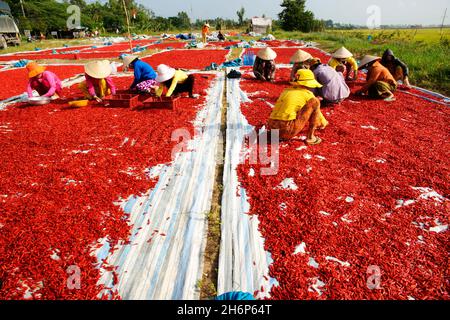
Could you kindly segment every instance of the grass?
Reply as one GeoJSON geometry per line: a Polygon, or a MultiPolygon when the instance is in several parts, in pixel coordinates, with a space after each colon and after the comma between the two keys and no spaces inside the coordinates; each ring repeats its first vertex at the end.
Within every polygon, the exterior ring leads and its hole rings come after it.
{"type": "Polygon", "coordinates": [[[49,40],[37,41],[30,43],[22,40],[21,46],[8,46],[8,48],[4,50],[0,50],[0,54],[4,54],[11,53],[26,51],[33,51],[37,48],[44,49],[50,49],[58,47],[63,47],[64,44],[67,44],[71,46],[89,45],[93,43],[88,40],[49,40]]]}
{"type": "Polygon", "coordinates": [[[207,296],[207,298],[202,299],[205,300],[213,300],[217,295],[217,290],[213,282],[206,282],[203,280],[198,280],[196,284],[197,288],[207,296]]]}
{"type": "Polygon", "coordinates": [[[450,96],[450,66],[448,63],[448,58],[450,54],[450,29],[448,28],[443,30],[442,36],[439,29],[399,30],[382,30],[371,32],[369,30],[355,31],[330,31],[319,33],[311,33],[307,34],[298,32],[274,32],[275,37],[279,39],[301,39],[301,40],[318,42],[320,47],[328,52],[332,52],[344,45],[348,49],[358,58],[362,58],[365,54],[369,54],[381,56],[385,49],[389,48],[393,50],[395,54],[409,66],[410,70],[410,80],[412,84],[443,93],[450,96]],[[372,36],[372,41],[368,40],[369,31],[372,36]]]}
{"type": "Polygon", "coordinates": [[[243,49],[244,48],[234,48],[231,50],[231,54],[227,57],[228,61],[231,61],[236,59],[239,58],[242,53],[243,49]]]}
{"type": "MultiPolygon", "coordinates": [[[[216,158],[217,162],[214,188],[211,203],[211,209],[209,213],[207,213],[208,223],[208,228],[207,243],[204,256],[204,261],[203,278],[199,281],[197,285],[200,290],[200,299],[205,300],[209,300],[214,299],[217,295],[218,272],[221,235],[221,216],[223,189],[224,162],[226,145],[226,129],[227,107],[226,94],[224,94],[222,98],[221,123],[221,133],[216,158]]],[[[226,84],[225,82],[224,93],[226,92],[226,84]]]]}

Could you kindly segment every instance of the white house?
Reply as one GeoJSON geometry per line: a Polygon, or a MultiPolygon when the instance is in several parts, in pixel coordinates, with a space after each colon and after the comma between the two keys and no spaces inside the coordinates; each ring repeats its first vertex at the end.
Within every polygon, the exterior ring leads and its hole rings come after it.
{"type": "Polygon", "coordinates": [[[251,21],[251,28],[253,32],[262,34],[266,34],[269,28],[272,28],[272,19],[270,18],[257,17],[253,17],[251,21]]]}

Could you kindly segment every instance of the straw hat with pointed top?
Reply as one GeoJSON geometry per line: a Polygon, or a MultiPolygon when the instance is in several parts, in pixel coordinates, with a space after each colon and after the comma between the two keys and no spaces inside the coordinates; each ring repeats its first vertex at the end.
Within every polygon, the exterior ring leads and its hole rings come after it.
{"type": "Polygon", "coordinates": [[[304,51],[299,49],[295,53],[291,58],[291,63],[301,63],[309,60],[313,58],[312,55],[307,52],[304,51]]]}
{"type": "Polygon", "coordinates": [[[263,60],[275,60],[277,56],[276,52],[270,48],[263,48],[265,49],[261,49],[257,54],[258,57],[263,60]]]}
{"type": "Polygon", "coordinates": [[[133,61],[139,58],[138,56],[134,55],[128,55],[130,56],[125,56],[123,59],[123,63],[124,67],[128,67],[133,61]]]}
{"type": "Polygon", "coordinates": [[[342,47],[336,51],[332,56],[334,58],[340,59],[344,59],[352,57],[354,55],[351,52],[344,47],[342,47]]]}
{"type": "Polygon", "coordinates": [[[204,26],[210,28],[210,27],[209,23],[205,23],[204,26]]]}
{"type": "Polygon", "coordinates": [[[156,79],[157,82],[162,83],[171,79],[175,76],[176,71],[175,69],[163,64],[162,64],[157,67],[157,73],[158,75],[156,79]]]}
{"type": "Polygon", "coordinates": [[[376,56],[366,55],[361,61],[359,65],[359,68],[363,67],[375,61],[381,60],[381,58],[376,56]]]}
{"type": "Polygon", "coordinates": [[[40,74],[42,74],[46,69],[46,67],[38,65],[36,62],[31,62],[26,65],[28,72],[28,74],[29,78],[33,78],[40,74]]]}
{"type": "Polygon", "coordinates": [[[104,79],[110,76],[112,72],[112,69],[109,61],[107,60],[103,60],[101,61],[96,61],[90,62],[85,65],[85,73],[89,76],[96,79],[104,79]]]}
{"type": "Polygon", "coordinates": [[[302,70],[298,70],[296,74],[295,81],[290,84],[299,86],[298,85],[310,88],[321,88],[322,86],[315,78],[314,74],[311,70],[307,69],[300,69],[302,70]]]}

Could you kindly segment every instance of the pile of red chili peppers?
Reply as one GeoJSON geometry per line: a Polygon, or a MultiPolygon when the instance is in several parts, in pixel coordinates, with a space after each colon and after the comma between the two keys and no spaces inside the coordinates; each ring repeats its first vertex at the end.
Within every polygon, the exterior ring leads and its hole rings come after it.
{"type": "MultiPolygon", "coordinates": [[[[97,262],[91,251],[98,239],[107,238],[112,248],[119,240],[128,241],[130,230],[126,214],[114,202],[147,192],[156,183],[147,176],[147,169],[159,164],[172,162],[171,153],[176,142],[171,142],[171,134],[176,129],[185,128],[193,132],[192,122],[206,97],[206,89],[211,85],[212,75],[196,75],[195,92],[201,94],[201,99],[182,98],[181,107],[176,110],[150,110],[134,111],[118,108],[106,108],[98,105],[77,109],[71,109],[61,102],[39,107],[13,106],[0,113],[0,164],[0,299],[96,299],[103,288],[97,285],[99,271],[95,266],[97,262]],[[67,281],[72,274],[67,272],[72,265],[81,269],[80,290],[67,288],[67,281]]],[[[133,79],[128,77],[114,78],[119,89],[127,89],[133,79]]],[[[66,96],[75,98],[80,95],[76,85],[64,91],[66,96]]]]}
{"type": "MultiPolygon", "coordinates": [[[[22,68],[18,69],[13,69],[2,71],[0,73],[0,82],[5,84],[0,92],[0,100],[4,100],[13,96],[19,95],[25,92],[27,87],[28,79],[28,74],[26,68],[22,68]]],[[[85,72],[83,66],[77,65],[59,65],[57,66],[46,66],[46,70],[54,72],[61,80],[69,78],[74,76],[85,72]]]]}
{"type": "MultiPolygon", "coordinates": [[[[397,102],[389,103],[352,96],[339,106],[321,108],[330,125],[324,131],[316,133],[324,140],[319,146],[307,147],[301,139],[280,143],[279,169],[276,175],[262,177],[259,170],[269,165],[243,163],[238,169],[240,181],[247,192],[251,208],[250,214],[258,216],[266,250],[271,253],[274,261],[270,268],[270,275],[280,283],[271,290],[272,299],[449,299],[448,282],[448,230],[439,231],[436,227],[448,225],[450,216],[448,178],[450,167],[448,152],[448,127],[450,116],[445,106],[430,103],[403,93],[396,93],[397,102]],[[286,179],[293,179],[297,188],[285,189],[278,187],[286,179]],[[325,284],[318,290],[313,286],[317,279],[325,284]],[[303,245],[303,249],[296,253],[298,247],[303,245]]],[[[251,125],[260,128],[264,126],[279,95],[286,86],[290,69],[278,70],[276,84],[262,83],[245,74],[241,86],[253,101],[242,106],[242,111],[251,125]]],[[[353,93],[363,83],[352,85],[353,93]]]]}
{"type": "Polygon", "coordinates": [[[143,59],[143,60],[151,65],[155,68],[161,64],[167,64],[173,68],[192,69],[201,70],[209,66],[213,63],[219,65],[226,61],[226,57],[229,51],[227,50],[175,50],[173,51],[168,51],[159,53],[143,59]]]}
{"type": "MultiPolygon", "coordinates": [[[[277,57],[274,61],[278,64],[290,64],[291,62],[291,58],[299,48],[284,48],[270,47],[277,53],[277,57]]],[[[328,63],[330,57],[324,53],[316,49],[312,48],[302,48],[301,50],[311,53],[315,58],[319,58],[324,63],[328,63]]],[[[251,48],[246,50],[245,52],[251,52],[256,55],[259,50],[261,50],[262,49],[254,48],[251,48]]]]}

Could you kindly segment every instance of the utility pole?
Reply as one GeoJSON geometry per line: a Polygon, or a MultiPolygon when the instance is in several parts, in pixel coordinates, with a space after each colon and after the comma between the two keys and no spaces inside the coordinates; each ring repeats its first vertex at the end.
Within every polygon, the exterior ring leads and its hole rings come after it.
{"type": "Polygon", "coordinates": [[[21,7],[24,19],[25,17],[26,19],[25,10],[24,9],[23,0],[20,0],[21,7]]]}

